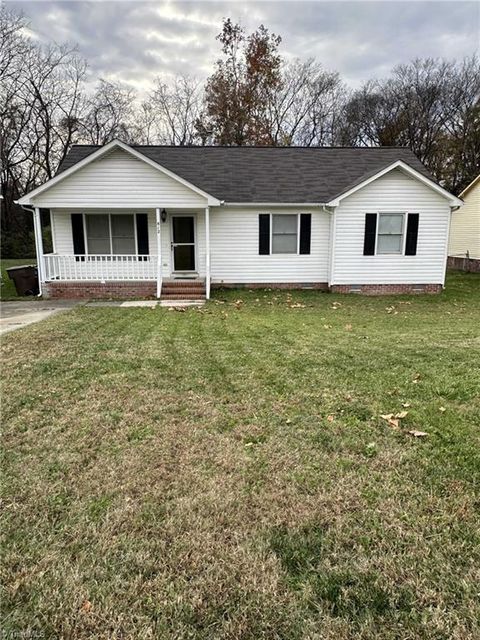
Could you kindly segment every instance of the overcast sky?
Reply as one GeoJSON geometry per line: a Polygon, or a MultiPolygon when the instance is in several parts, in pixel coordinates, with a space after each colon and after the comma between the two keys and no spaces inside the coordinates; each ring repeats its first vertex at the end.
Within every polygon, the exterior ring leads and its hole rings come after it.
{"type": "Polygon", "coordinates": [[[461,58],[478,50],[480,41],[480,2],[457,1],[405,2],[387,1],[380,2],[350,1],[310,2],[294,1],[185,2],[167,1],[149,2],[126,0],[114,2],[47,1],[7,2],[11,6],[23,11],[30,19],[32,31],[43,40],[67,41],[78,44],[80,51],[88,60],[92,74],[111,80],[121,80],[141,89],[148,89],[155,75],[183,72],[203,78],[210,73],[219,51],[215,36],[219,32],[223,16],[238,21],[250,32],[262,24],[283,38],[281,50],[285,57],[314,57],[328,69],[338,70],[347,82],[355,87],[368,78],[385,76],[392,66],[416,57],[461,58]]]}

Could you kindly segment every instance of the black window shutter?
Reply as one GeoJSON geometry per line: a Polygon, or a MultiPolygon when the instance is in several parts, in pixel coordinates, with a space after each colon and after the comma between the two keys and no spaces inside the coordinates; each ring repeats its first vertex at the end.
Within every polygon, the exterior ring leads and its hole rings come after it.
{"type": "Polygon", "coordinates": [[[417,249],[417,244],[419,221],[419,213],[410,213],[408,215],[405,254],[406,255],[416,255],[417,249]]]}
{"type": "Polygon", "coordinates": [[[363,255],[374,255],[375,253],[376,228],[377,222],[377,214],[371,213],[366,213],[365,216],[365,225],[364,242],[364,246],[363,255]]]}
{"type": "Polygon", "coordinates": [[[311,214],[301,214],[300,219],[300,235],[299,254],[310,254],[311,236],[311,214]]]}
{"type": "Polygon", "coordinates": [[[73,247],[75,255],[85,255],[85,242],[83,220],[83,214],[71,214],[72,235],[73,239],[73,247]]]}
{"type": "Polygon", "coordinates": [[[148,214],[137,214],[136,217],[137,239],[137,244],[138,254],[143,255],[148,255],[149,253],[148,223],[148,214]]]}
{"type": "Polygon", "coordinates": [[[259,214],[259,255],[266,255],[270,254],[270,214],[259,214]]]}

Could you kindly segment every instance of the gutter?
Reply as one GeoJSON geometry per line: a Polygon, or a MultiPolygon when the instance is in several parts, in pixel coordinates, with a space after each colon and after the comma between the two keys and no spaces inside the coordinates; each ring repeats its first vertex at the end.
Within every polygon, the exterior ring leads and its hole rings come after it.
{"type": "Polygon", "coordinates": [[[224,206],[229,207],[259,208],[257,207],[280,207],[284,208],[299,207],[321,207],[325,208],[327,205],[327,203],[319,203],[297,202],[288,203],[270,202],[226,202],[224,201],[220,203],[224,206]]]}

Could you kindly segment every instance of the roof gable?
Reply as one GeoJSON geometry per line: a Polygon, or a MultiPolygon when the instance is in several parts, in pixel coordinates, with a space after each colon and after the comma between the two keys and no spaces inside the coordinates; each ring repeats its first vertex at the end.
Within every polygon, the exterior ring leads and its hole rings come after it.
{"type": "Polygon", "coordinates": [[[452,206],[460,206],[463,204],[461,200],[444,189],[434,181],[413,168],[401,160],[397,161],[388,165],[379,171],[372,172],[360,179],[354,184],[337,195],[337,196],[327,203],[330,206],[337,206],[344,199],[355,193],[385,175],[395,170],[399,170],[403,173],[412,178],[417,180],[441,196],[449,200],[452,206]]]}
{"type": "MultiPolygon", "coordinates": [[[[131,158],[142,162],[152,168],[152,170],[160,172],[166,179],[177,183],[183,187],[188,191],[206,200],[208,204],[219,204],[218,200],[195,185],[190,184],[187,180],[164,167],[135,149],[119,141],[115,140],[102,147],[96,147],[94,151],[90,153],[63,171],[59,172],[56,176],[39,187],[22,197],[18,202],[20,204],[35,204],[31,201],[35,199],[35,203],[47,200],[47,202],[40,202],[41,206],[49,206],[48,201],[49,197],[48,192],[55,189],[60,183],[64,183],[71,177],[83,170],[92,165],[92,169],[101,166],[96,163],[106,160],[116,151],[120,151],[127,154],[131,158]]],[[[157,204],[163,204],[160,199],[157,204]]],[[[152,207],[156,204],[152,202],[152,207]]]]}

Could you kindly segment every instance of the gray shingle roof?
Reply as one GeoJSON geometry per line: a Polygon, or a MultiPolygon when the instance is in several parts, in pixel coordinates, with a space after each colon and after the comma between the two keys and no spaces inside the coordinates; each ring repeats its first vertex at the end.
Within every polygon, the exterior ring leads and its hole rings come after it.
{"type": "MultiPolygon", "coordinates": [[[[397,147],[353,148],[323,147],[185,147],[159,146],[133,146],[133,148],[221,201],[245,203],[324,203],[339,195],[397,160],[401,160],[427,177],[434,180],[427,170],[410,149],[397,147]]],[[[98,146],[73,145],[60,168],[59,173],[72,166],[98,149],[98,146]]]]}

